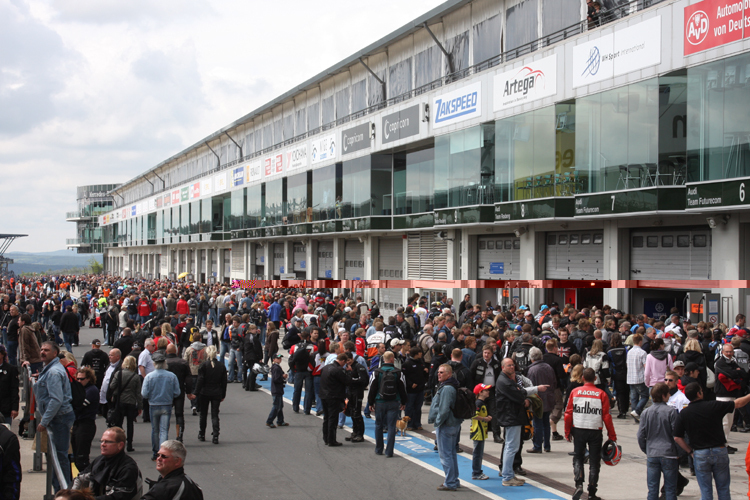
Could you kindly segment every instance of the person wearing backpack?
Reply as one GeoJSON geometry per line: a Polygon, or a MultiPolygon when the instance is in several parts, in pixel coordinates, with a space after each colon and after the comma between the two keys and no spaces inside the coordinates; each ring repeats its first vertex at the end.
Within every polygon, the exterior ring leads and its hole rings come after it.
{"type": "Polygon", "coordinates": [[[427,422],[434,425],[436,437],[441,464],[445,475],[445,482],[438,487],[438,491],[456,491],[460,486],[458,465],[456,449],[462,420],[454,415],[453,410],[456,405],[458,382],[453,376],[453,370],[448,363],[439,365],[437,372],[438,387],[432,399],[427,422]]]}
{"type": "Polygon", "coordinates": [[[291,347],[290,351],[289,366],[294,374],[294,389],[292,403],[292,411],[299,414],[299,406],[303,384],[305,392],[304,407],[304,412],[307,416],[311,413],[312,403],[315,398],[315,394],[312,373],[315,356],[317,352],[317,346],[309,342],[310,335],[308,331],[303,331],[299,333],[301,341],[291,347]]]}
{"type": "Polygon", "coordinates": [[[532,341],[532,337],[530,333],[524,333],[521,338],[523,343],[515,347],[512,347],[512,357],[516,364],[519,373],[525,376],[527,374],[529,366],[531,365],[530,354],[529,356],[530,351],[533,346],[532,341]]]}
{"type": "MultiPolygon", "coordinates": [[[[44,342],[39,350],[44,366],[39,375],[35,390],[35,395],[38,409],[42,416],[36,432],[41,432],[49,428],[51,432],[50,436],[55,446],[61,470],[69,485],[71,479],[71,471],[68,451],[70,443],[71,429],[75,419],[72,403],[71,385],[66,371],[58,358],[59,348],[55,342],[44,342]]],[[[53,479],[53,485],[56,491],[60,489],[60,485],[55,475],[53,479]]]]}
{"type": "Polygon", "coordinates": [[[370,379],[370,384],[368,396],[368,405],[370,413],[374,412],[376,418],[375,431],[376,443],[375,452],[378,456],[384,454],[388,457],[392,457],[395,443],[396,431],[396,422],[405,406],[407,398],[405,378],[402,371],[394,367],[395,354],[391,351],[386,351],[382,356],[383,364],[372,372],[370,379]],[[387,443],[384,450],[383,433],[384,425],[388,433],[387,443]]]}

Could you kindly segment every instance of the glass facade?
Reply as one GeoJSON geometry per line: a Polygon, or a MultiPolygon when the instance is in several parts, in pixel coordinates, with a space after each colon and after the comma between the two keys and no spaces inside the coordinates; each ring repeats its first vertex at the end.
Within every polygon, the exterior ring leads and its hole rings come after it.
{"type": "Polygon", "coordinates": [[[417,213],[431,212],[434,208],[434,160],[435,152],[434,148],[430,147],[425,149],[409,153],[398,153],[393,155],[393,189],[394,193],[393,210],[394,215],[401,215],[417,213]]]}
{"type": "Polygon", "coordinates": [[[263,226],[264,210],[264,184],[257,184],[257,185],[246,188],[247,196],[247,227],[251,229],[259,228],[263,226]]]}
{"type": "Polygon", "coordinates": [[[319,221],[332,220],[337,218],[337,211],[340,211],[340,197],[338,194],[341,190],[341,178],[340,174],[337,177],[337,170],[340,172],[340,163],[321,168],[312,171],[312,205],[313,221],[319,221]]]}
{"type": "Polygon", "coordinates": [[[265,226],[276,226],[286,223],[286,207],[284,201],[286,193],[286,179],[280,178],[275,180],[265,183],[266,187],[265,206],[265,226]]]}
{"type": "Polygon", "coordinates": [[[229,229],[232,230],[238,230],[246,228],[246,189],[244,188],[238,190],[232,191],[230,196],[231,200],[230,222],[229,229]]]}
{"type": "Polygon", "coordinates": [[[435,138],[434,181],[435,209],[457,207],[492,202],[487,193],[491,191],[494,180],[493,158],[494,154],[495,128],[494,124],[485,124],[435,138]]]}
{"type": "Polygon", "coordinates": [[[312,184],[308,180],[311,176],[306,172],[287,177],[287,195],[286,200],[287,212],[287,216],[291,224],[311,222],[312,218],[312,209],[309,203],[312,197],[312,184]]]}

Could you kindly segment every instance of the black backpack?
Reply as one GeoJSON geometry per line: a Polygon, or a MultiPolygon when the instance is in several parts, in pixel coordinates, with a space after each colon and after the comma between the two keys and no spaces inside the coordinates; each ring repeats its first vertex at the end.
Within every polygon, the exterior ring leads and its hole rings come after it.
{"type": "Polygon", "coordinates": [[[474,393],[466,387],[459,387],[456,392],[456,399],[455,404],[452,410],[454,417],[460,419],[472,419],[476,413],[476,399],[474,393]]]}
{"type": "Polygon", "coordinates": [[[294,353],[290,359],[289,363],[293,369],[297,372],[304,372],[308,371],[310,360],[310,353],[307,348],[309,344],[306,342],[302,342],[297,344],[294,353]]]}
{"type": "Polygon", "coordinates": [[[377,371],[380,377],[380,381],[378,394],[382,401],[392,401],[397,399],[398,395],[398,384],[400,380],[401,371],[396,369],[385,371],[379,368],[375,370],[377,371]]]}
{"type": "Polygon", "coordinates": [[[72,399],[72,405],[75,415],[77,416],[84,410],[85,406],[86,396],[84,387],[75,377],[71,377],[70,373],[66,369],[66,373],[68,377],[70,384],[72,399]]]}
{"type": "Polygon", "coordinates": [[[530,363],[529,354],[522,346],[517,347],[513,353],[513,356],[516,363],[518,372],[526,376],[530,363]]]}

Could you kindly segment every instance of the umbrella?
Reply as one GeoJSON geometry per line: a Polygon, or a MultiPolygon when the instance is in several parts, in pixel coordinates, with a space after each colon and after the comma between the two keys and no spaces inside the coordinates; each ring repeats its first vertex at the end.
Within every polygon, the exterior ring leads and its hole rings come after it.
{"type": "Polygon", "coordinates": [[[178,275],[178,279],[182,279],[186,277],[189,273],[188,272],[184,272],[178,275]]]}

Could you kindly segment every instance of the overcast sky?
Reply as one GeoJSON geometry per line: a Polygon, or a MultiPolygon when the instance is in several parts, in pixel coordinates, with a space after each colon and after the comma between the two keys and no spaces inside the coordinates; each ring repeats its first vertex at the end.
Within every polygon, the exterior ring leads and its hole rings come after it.
{"type": "Polygon", "coordinates": [[[380,0],[376,2],[321,1],[127,0],[56,0],[44,1],[0,0],[0,215],[0,233],[21,233],[30,235],[13,243],[9,251],[51,251],[65,248],[65,239],[75,237],[75,223],[65,221],[65,212],[76,210],[76,185],[124,182],[167,158],[442,3],[438,0],[380,0]]]}

